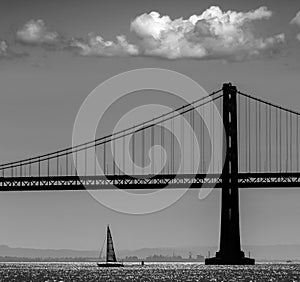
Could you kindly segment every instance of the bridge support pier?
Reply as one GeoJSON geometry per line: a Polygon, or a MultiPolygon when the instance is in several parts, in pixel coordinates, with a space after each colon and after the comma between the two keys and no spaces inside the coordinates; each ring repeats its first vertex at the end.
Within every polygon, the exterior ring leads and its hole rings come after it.
{"type": "Polygon", "coordinates": [[[236,96],[237,88],[229,83],[223,85],[223,121],[225,129],[225,135],[223,138],[223,157],[224,163],[222,177],[222,203],[221,220],[220,243],[220,249],[213,258],[209,258],[205,260],[205,265],[254,265],[256,260],[245,257],[244,253],[241,249],[240,240],[239,211],[239,198],[238,175],[238,158],[237,135],[237,109],[236,96]]]}

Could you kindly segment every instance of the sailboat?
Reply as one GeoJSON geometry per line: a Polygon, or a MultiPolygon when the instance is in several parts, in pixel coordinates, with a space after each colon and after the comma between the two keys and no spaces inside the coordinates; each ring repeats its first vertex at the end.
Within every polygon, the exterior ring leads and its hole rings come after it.
{"type": "MultiPolygon", "coordinates": [[[[122,267],[124,266],[123,263],[118,262],[116,256],[114,249],[112,236],[111,233],[109,226],[110,225],[107,225],[106,248],[106,261],[105,263],[99,262],[97,263],[98,267],[122,267]]],[[[100,253],[100,259],[101,257],[102,249],[100,253]]]]}

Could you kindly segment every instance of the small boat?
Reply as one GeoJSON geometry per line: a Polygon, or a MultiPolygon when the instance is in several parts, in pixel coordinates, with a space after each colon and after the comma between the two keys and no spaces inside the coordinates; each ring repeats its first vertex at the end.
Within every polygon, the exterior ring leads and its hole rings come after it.
{"type": "MultiPolygon", "coordinates": [[[[106,247],[106,261],[105,263],[99,262],[97,263],[98,267],[122,267],[124,266],[123,263],[117,261],[116,255],[114,249],[113,241],[110,229],[108,224],[107,228],[107,232],[106,241],[107,242],[106,247]]],[[[101,259],[102,248],[103,250],[104,242],[101,250],[99,259],[100,257],[101,259]]]]}

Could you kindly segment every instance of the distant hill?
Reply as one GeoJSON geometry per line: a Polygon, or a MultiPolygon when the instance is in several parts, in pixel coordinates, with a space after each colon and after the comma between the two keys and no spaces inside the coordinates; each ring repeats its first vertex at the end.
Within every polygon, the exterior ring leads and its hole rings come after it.
{"type": "MultiPolygon", "coordinates": [[[[99,251],[95,250],[89,250],[53,249],[16,248],[14,248],[4,245],[0,245],[0,257],[6,257],[41,258],[97,258],[99,255],[99,251]]],[[[170,248],[143,248],[135,250],[117,250],[118,257],[123,258],[127,256],[136,256],[140,258],[144,258],[148,256],[158,255],[171,256],[174,254],[184,257],[188,257],[190,251],[195,258],[199,253],[207,258],[208,251],[213,256],[217,250],[217,247],[208,247],[190,246],[192,247],[170,248]]],[[[247,256],[249,250],[251,252],[251,256],[259,260],[300,260],[300,245],[272,245],[268,246],[242,246],[244,251],[247,256]]]]}
{"type": "MultiPolygon", "coordinates": [[[[248,252],[250,251],[250,256],[255,258],[258,260],[289,260],[287,259],[296,260],[300,260],[300,245],[280,245],[258,246],[249,246],[245,245],[242,248],[245,253],[245,256],[248,256],[248,252]]],[[[216,251],[218,251],[218,247],[208,247],[190,246],[192,247],[172,248],[145,248],[132,251],[126,250],[118,252],[119,256],[129,255],[141,257],[145,257],[151,255],[157,254],[166,255],[170,255],[174,254],[184,256],[182,257],[187,257],[190,251],[194,257],[198,254],[200,254],[206,257],[208,256],[208,252],[210,252],[210,256],[214,256],[216,251]]]]}
{"type": "Polygon", "coordinates": [[[0,245],[0,256],[22,257],[33,258],[47,258],[49,257],[54,258],[54,257],[58,258],[71,257],[75,258],[82,257],[94,257],[94,258],[99,256],[99,251],[84,251],[65,249],[54,250],[52,249],[44,249],[22,248],[12,248],[8,246],[4,245],[0,245]]]}

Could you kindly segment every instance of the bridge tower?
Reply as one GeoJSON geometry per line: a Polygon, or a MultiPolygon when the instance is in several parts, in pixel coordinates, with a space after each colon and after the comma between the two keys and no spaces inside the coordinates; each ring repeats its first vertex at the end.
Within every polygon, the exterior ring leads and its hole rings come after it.
{"type": "Polygon", "coordinates": [[[240,238],[239,211],[239,198],[238,175],[238,163],[237,112],[237,103],[236,101],[237,91],[236,87],[229,84],[223,84],[223,122],[225,129],[225,136],[223,136],[223,158],[222,187],[222,202],[221,219],[220,242],[220,248],[215,257],[209,258],[205,260],[205,264],[210,265],[223,265],[228,264],[251,265],[255,264],[255,260],[250,258],[245,257],[244,253],[241,249],[240,238]]]}

